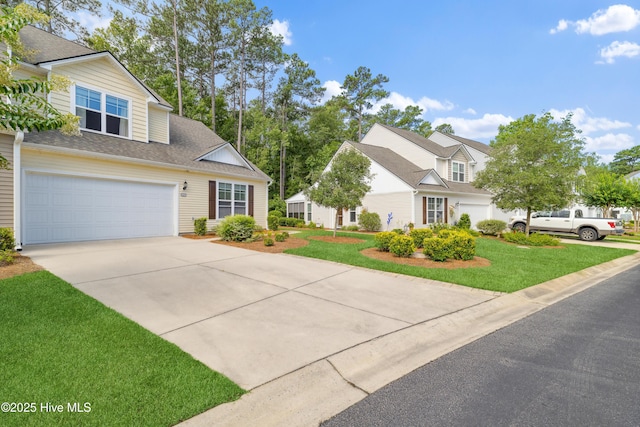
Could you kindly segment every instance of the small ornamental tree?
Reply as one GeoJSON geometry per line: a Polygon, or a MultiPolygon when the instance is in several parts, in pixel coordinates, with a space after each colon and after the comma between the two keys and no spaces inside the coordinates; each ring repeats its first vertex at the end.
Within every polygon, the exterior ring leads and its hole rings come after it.
{"type": "Polygon", "coordinates": [[[501,125],[497,137],[490,143],[491,152],[485,168],[477,174],[473,184],[477,187],[485,189],[493,193],[492,202],[499,208],[504,210],[525,209],[527,220],[526,232],[528,236],[531,213],[538,210],[563,208],[575,199],[576,178],[585,160],[585,155],[581,152],[585,142],[577,136],[581,131],[576,129],[571,120],[571,114],[557,122],[549,112],[539,117],[527,115],[506,125],[501,125]]]}
{"type": "Polygon", "coordinates": [[[362,199],[370,190],[370,183],[372,176],[369,170],[371,162],[368,158],[353,149],[346,148],[337,152],[330,165],[330,169],[322,174],[314,186],[305,191],[306,195],[318,205],[335,209],[334,238],[336,235],[339,213],[346,209],[354,209],[361,204],[362,199]]]}
{"type": "Polygon", "coordinates": [[[627,197],[623,203],[622,206],[629,208],[632,211],[634,223],[634,229],[636,232],[639,230],[640,214],[640,181],[639,177],[634,179],[630,180],[626,183],[628,190],[627,197]]]}
{"type": "Polygon", "coordinates": [[[581,181],[580,190],[580,195],[582,200],[585,205],[593,207],[600,208],[604,217],[611,217],[611,208],[624,206],[629,194],[629,187],[624,177],[615,174],[606,170],[600,170],[584,177],[581,181]]]}

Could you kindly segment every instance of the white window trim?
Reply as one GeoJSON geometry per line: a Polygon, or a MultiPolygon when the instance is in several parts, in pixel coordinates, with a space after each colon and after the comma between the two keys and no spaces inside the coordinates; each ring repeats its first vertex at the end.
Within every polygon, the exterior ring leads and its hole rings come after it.
{"type": "Polygon", "coordinates": [[[451,177],[453,182],[467,182],[465,181],[466,175],[466,166],[464,162],[454,161],[452,159],[452,166],[451,177]],[[463,179],[461,180],[459,179],[460,177],[460,167],[462,167],[462,171],[463,179]],[[458,164],[458,171],[454,172],[454,165],[458,164]],[[458,174],[458,179],[454,178],[454,173],[458,174]]]}
{"type": "Polygon", "coordinates": [[[221,220],[227,217],[221,217],[220,210],[220,184],[231,184],[231,212],[229,216],[236,215],[235,210],[235,186],[240,185],[245,186],[245,213],[242,215],[248,215],[249,209],[249,184],[245,182],[223,181],[218,181],[216,187],[216,218],[221,220]]]}
{"type": "Polygon", "coordinates": [[[77,83],[72,86],[70,104],[71,102],[70,111],[75,114],[77,105],[76,104],[76,90],[77,86],[97,92],[101,94],[101,125],[102,131],[98,131],[84,128],[79,128],[83,131],[106,135],[130,140],[133,139],[133,118],[132,120],[133,112],[133,99],[129,97],[102,89],[94,86],[81,83],[77,83]],[[106,96],[108,95],[128,101],[128,115],[127,119],[128,123],[128,136],[117,135],[106,132],[106,96]]]}
{"type": "Polygon", "coordinates": [[[442,218],[444,223],[445,215],[446,215],[445,208],[446,202],[445,204],[446,197],[442,196],[426,196],[427,198],[426,221],[428,225],[438,223],[437,218],[437,213],[442,211],[442,218]],[[434,201],[435,205],[435,209],[429,209],[429,199],[435,199],[434,201]],[[442,199],[442,209],[441,211],[437,209],[437,199],[442,199]],[[429,219],[429,212],[434,212],[434,221],[430,222],[429,219]]]}

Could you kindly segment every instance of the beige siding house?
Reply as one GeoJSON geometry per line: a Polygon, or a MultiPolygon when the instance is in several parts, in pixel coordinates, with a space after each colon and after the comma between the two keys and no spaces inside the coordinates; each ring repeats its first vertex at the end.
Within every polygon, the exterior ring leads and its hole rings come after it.
{"type": "Polygon", "coordinates": [[[195,218],[207,217],[210,227],[228,215],[244,214],[253,215],[259,225],[266,227],[268,189],[271,179],[202,123],[171,114],[172,107],[130,73],[109,52],[96,52],[33,27],[26,27],[20,33],[23,44],[36,54],[23,67],[20,73],[45,78],[53,74],[66,76],[73,82],[67,92],[54,92],[48,95],[49,100],[60,112],[70,112],[80,117],[81,136],[71,138],[56,131],[24,133],[0,133],[0,153],[9,160],[12,171],[0,171],[0,226],[13,228],[17,245],[138,237],[165,236],[193,232],[195,218]]]}
{"type": "MultiPolygon", "coordinates": [[[[383,224],[383,229],[404,228],[411,223],[418,228],[426,227],[434,223],[441,222],[453,224],[465,213],[469,215],[473,226],[481,220],[490,219],[508,220],[509,213],[497,209],[491,202],[491,194],[472,185],[474,174],[484,166],[490,147],[479,142],[435,132],[429,139],[411,132],[376,123],[359,143],[346,141],[339,150],[355,149],[370,159],[371,165],[370,171],[373,175],[371,190],[362,200],[362,205],[351,211],[346,211],[338,215],[338,226],[356,225],[363,209],[378,213],[383,224]],[[390,223],[385,224],[390,216],[390,223]]],[[[306,198],[303,193],[298,193],[287,200],[289,216],[294,216],[329,227],[335,227],[335,210],[319,206],[306,198]],[[297,210],[292,214],[294,204],[297,210]]],[[[325,171],[331,167],[330,162],[325,171]]]]}

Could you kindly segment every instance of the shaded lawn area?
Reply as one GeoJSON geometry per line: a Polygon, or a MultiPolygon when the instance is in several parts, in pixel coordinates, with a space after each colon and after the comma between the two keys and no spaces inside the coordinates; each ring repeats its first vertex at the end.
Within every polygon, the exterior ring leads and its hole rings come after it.
{"type": "MultiPolygon", "coordinates": [[[[481,237],[476,239],[476,255],[490,260],[492,266],[451,270],[443,269],[433,269],[403,265],[368,258],[360,253],[362,249],[374,247],[373,234],[339,233],[339,235],[364,239],[365,243],[355,244],[334,244],[310,239],[309,245],[295,249],[285,250],[286,253],[333,261],[351,265],[463,285],[475,288],[510,293],[571,273],[621,257],[635,253],[631,250],[599,247],[579,244],[569,244],[555,248],[537,247],[523,248],[494,239],[481,237]]],[[[310,230],[296,235],[301,238],[321,234],[327,235],[331,232],[310,230]]]]}
{"type": "Polygon", "coordinates": [[[0,392],[2,402],[35,403],[36,413],[0,413],[0,426],[80,425],[87,426],[171,426],[219,404],[238,399],[245,391],[222,375],[213,371],[178,348],[110,309],[48,272],[42,271],[0,280],[0,349],[0,392]],[[63,413],[43,412],[40,405],[48,403],[63,406],[63,413]],[[84,410],[89,403],[90,412],[71,413],[67,404],[77,403],[84,410]]]}

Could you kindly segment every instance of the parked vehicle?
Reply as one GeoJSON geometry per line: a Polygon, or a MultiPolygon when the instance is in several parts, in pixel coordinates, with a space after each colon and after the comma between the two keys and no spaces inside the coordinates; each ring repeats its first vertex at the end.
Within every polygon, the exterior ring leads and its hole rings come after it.
{"type": "MultiPolygon", "coordinates": [[[[573,234],[578,235],[581,240],[589,241],[602,240],[608,235],[619,235],[624,233],[623,224],[621,220],[612,218],[589,218],[583,217],[583,213],[581,209],[563,209],[565,210],[535,212],[531,215],[530,226],[530,231],[543,232],[555,234],[573,234]]],[[[517,216],[510,218],[508,226],[513,230],[523,232],[526,230],[526,217],[517,216]]]]}

